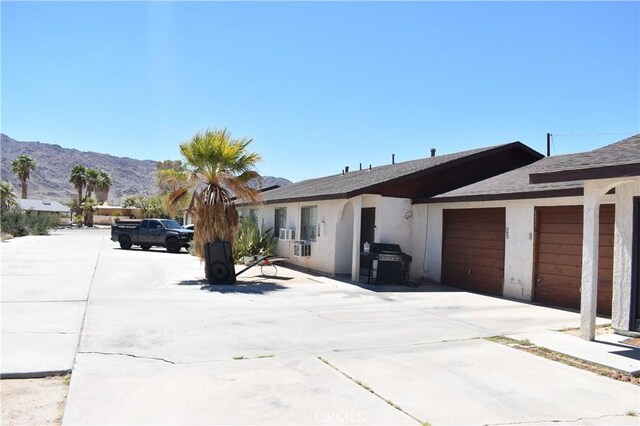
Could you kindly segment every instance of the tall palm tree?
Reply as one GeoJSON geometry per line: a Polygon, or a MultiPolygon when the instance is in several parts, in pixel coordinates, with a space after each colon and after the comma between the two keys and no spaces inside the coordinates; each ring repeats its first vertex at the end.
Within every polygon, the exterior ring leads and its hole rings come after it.
{"type": "Polygon", "coordinates": [[[86,198],[91,198],[93,192],[100,179],[100,174],[99,170],[95,169],[88,168],[86,171],[86,198]]]}
{"type": "Polygon", "coordinates": [[[96,195],[97,201],[99,205],[107,201],[109,191],[112,185],[112,181],[110,175],[106,171],[100,170],[98,172],[99,174],[97,182],[95,185],[96,195]]]}
{"type": "Polygon", "coordinates": [[[259,191],[248,186],[248,182],[252,179],[260,177],[255,168],[261,157],[258,153],[248,152],[247,148],[253,139],[234,139],[225,128],[196,133],[191,140],[180,144],[180,150],[192,172],[189,180],[190,184],[177,189],[170,194],[168,199],[171,206],[175,206],[185,197],[191,196],[188,211],[193,218],[195,227],[194,242],[195,252],[200,258],[204,258],[204,244],[211,241],[226,241],[233,243],[235,233],[239,223],[238,214],[234,204],[235,199],[257,202],[260,197],[259,191]]]}
{"type": "Polygon", "coordinates": [[[30,172],[36,169],[37,164],[34,159],[30,156],[26,154],[21,154],[16,157],[11,163],[13,172],[17,175],[21,182],[21,196],[22,200],[27,198],[27,182],[30,176],[30,172]]]}
{"type": "Polygon", "coordinates": [[[0,184],[0,210],[5,211],[14,206],[17,205],[16,195],[11,183],[3,181],[0,184]]]}
{"type": "Polygon", "coordinates": [[[80,207],[82,203],[83,195],[83,191],[85,187],[87,182],[86,177],[86,172],[87,170],[85,166],[78,164],[73,167],[71,171],[70,178],[69,182],[74,184],[74,186],[78,192],[78,209],[80,212],[80,207]]]}

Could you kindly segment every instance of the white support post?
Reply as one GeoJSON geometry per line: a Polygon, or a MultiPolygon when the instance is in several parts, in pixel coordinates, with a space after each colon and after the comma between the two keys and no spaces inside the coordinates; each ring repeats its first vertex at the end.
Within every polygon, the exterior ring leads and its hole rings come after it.
{"type": "Polygon", "coordinates": [[[357,197],[352,200],[354,218],[353,223],[353,238],[352,261],[352,281],[358,282],[360,277],[360,245],[361,227],[362,205],[362,197],[357,197]]]}
{"type": "Polygon", "coordinates": [[[581,319],[580,334],[583,339],[593,341],[595,337],[596,314],[597,308],[598,270],[599,244],[599,215],[600,199],[598,191],[588,191],[585,184],[584,205],[582,267],[581,300],[581,319]]]}

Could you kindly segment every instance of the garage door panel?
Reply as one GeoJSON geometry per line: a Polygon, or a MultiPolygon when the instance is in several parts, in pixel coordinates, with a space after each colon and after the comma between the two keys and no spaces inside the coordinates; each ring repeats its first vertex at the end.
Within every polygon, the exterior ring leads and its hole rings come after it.
{"type": "Polygon", "coordinates": [[[484,250],[495,250],[504,251],[504,242],[485,240],[472,240],[464,238],[455,238],[449,237],[448,239],[449,245],[445,249],[450,249],[454,247],[466,247],[476,249],[476,248],[484,250]]]}
{"type": "Polygon", "coordinates": [[[499,267],[503,267],[503,263],[499,258],[501,251],[499,250],[478,249],[472,248],[466,249],[456,248],[449,248],[443,252],[443,255],[451,258],[450,262],[453,264],[475,264],[499,267]]]}
{"type": "MultiPolygon", "coordinates": [[[[536,246],[534,300],[541,303],[578,309],[580,305],[580,292],[582,273],[583,213],[583,206],[565,206],[561,207],[536,207],[537,226],[536,231],[536,246]]],[[[600,211],[598,313],[611,314],[611,298],[613,258],[614,223],[615,213],[613,205],[602,205],[600,211]]]]}
{"type": "Polygon", "coordinates": [[[444,209],[443,217],[442,283],[474,291],[496,294],[502,294],[504,269],[505,208],[496,209],[444,209]]]}
{"type": "Polygon", "coordinates": [[[555,223],[551,224],[542,222],[539,227],[540,233],[545,233],[563,235],[571,234],[582,235],[583,229],[582,223],[576,224],[565,224],[555,223]]]}
{"type": "Polygon", "coordinates": [[[495,241],[499,238],[503,238],[504,234],[504,229],[500,232],[490,231],[469,231],[454,229],[448,228],[450,229],[445,228],[445,231],[448,237],[459,240],[470,240],[491,241],[495,241]]]}
{"type": "Polygon", "coordinates": [[[582,259],[581,254],[567,254],[545,253],[540,253],[539,256],[541,262],[546,264],[555,265],[571,265],[581,267],[582,259]]]}
{"type": "Polygon", "coordinates": [[[498,223],[476,223],[460,222],[455,224],[455,230],[460,231],[485,231],[496,232],[500,233],[504,231],[504,224],[498,223]]]}

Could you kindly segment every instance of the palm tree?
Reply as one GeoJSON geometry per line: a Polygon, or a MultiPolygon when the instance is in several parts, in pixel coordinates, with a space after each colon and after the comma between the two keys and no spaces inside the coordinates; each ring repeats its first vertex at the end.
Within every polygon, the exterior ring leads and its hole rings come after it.
{"type": "Polygon", "coordinates": [[[86,198],[91,198],[93,192],[100,179],[100,174],[99,170],[90,168],[86,170],[86,198]]]}
{"type": "Polygon", "coordinates": [[[74,186],[78,192],[78,211],[82,203],[83,195],[83,190],[87,183],[86,176],[86,172],[87,170],[85,166],[78,164],[72,168],[69,181],[74,184],[74,186]]]}
{"type": "Polygon", "coordinates": [[[195,230],[194,239],[195,252],[200,258],[204,258],[204,244],[213,241],[226,241],[233,243],[235,233],[239,223],[238,214],[234,204],[234,199],[256,202],[260,197],[259,191],[248,186],[248,182],[252,179],[261,177],[254,168],[261,159],[259,153],[248,152],[247,148],[253,139],[233,139],[226,129],[220,130],[209,130],[197,133],[192,139],[180,145],[180,150],[192,172],[189,180],[189,184],[175,190],[168,196],[169,204],[174,207],[185,197],[191,194],[188,212],[194,219],[195,230]]]}
{"type": "Polygon", "coordinates": [[[164,169],[162,170],[157,170],[156,175],[156,181],[157,185],[160,190],[161,194],[165,194],[170,193],[181,187],[185,186],[188,182],[189,178],[189,172],[185,170],[164,169]]]}
{"type": "Polygon", "coordinates": [[[100,170],[98,172],[99,174],[98,179],[95,185],[96,195],[97,201],[99,205],[107,201],[109,191],[112,185],[111,177],[106,171],[100,170]]]}
{"type": "Polygon", "coordinates": [[[3,181],[0,184],[0,210],[5,211],[14,206],[17,205],[16,195],[11,183],[3,181]]]}
{"type": "Polygon", "coordinates": [[[83,200],[81,205],[81,209],[84,215],[84,225],[91,227],[93,226],[93,218],[94,208],[96,205],[96,200],[92,198],[88,197],[83,200]]]}
{"type": "Polygon", "coordinates": [[[27,181],[30,176],[30,172],[36,169],[37,165],[34,159],[30,156],[26,154],[21,154],[16,157],[11,163],[13,172],[17,175],[21,182],[21,198],[26,200],[27,196],[27,181]]]}

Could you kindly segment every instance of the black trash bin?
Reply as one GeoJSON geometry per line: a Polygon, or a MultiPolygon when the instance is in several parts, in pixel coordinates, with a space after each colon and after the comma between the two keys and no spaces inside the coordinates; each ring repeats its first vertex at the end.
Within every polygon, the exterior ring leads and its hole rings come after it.
{"type": "Polygon", "coordinates": [[[236,284],[236,277],[231,246],[230,242],[224,241],[211,242],[206,243],[204,247],[205,253],[205,270],[206,278],[210,284],[236,284]]]}

